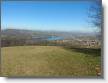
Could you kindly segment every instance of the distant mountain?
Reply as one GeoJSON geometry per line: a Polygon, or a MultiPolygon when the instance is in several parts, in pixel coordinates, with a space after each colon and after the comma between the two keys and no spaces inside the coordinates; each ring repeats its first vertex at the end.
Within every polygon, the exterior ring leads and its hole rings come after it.
{"type": "Polygon", "coordinates": [[[17,37],[30,38],[35,36],[36,37],[49,36],[49,34],[48,33],[44,33],[40,31],[36,31],[28,30],[14,29],[4,29],[6,30],[2,30],[1,33],[2,36],[6,36],[13,37],[17,37]]]}
{"type": "Polygon", "coordinates": [[[25,38],[39,37],[43,37],[56,36],[60,36],[64,38],[64,39],[77,38],[75,37],[86,36],[95,36],[95,34],[93,33],[89,33],[75,32],[65,32],[61,31],[63,32],[57,31],[39,31],[31,30],[17,29],[3,29],[5,30],[1,30],[1,33],[2,37],[7,37],[5,36],[12,37],[25,38]]]}

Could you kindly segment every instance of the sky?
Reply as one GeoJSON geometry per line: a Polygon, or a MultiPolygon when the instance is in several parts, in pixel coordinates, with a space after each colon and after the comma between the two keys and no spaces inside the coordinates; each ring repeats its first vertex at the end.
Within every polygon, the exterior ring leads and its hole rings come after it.
{"type": "Polygon", "coordinates": [[[89,31],[93,31],[93,29],[89,27],[88,28],[88,24],[87,20],[88,16],[87,14],[89,7],[93,4],[89,1],[78,1],[60,2],[34,2],[12,1],[8,1],[6,2],[2,2],[1,7],[1,23],[2,29],[21,29],[38,30],[47,30],[64,31],[82,31],[86,32],[89,31]]]}

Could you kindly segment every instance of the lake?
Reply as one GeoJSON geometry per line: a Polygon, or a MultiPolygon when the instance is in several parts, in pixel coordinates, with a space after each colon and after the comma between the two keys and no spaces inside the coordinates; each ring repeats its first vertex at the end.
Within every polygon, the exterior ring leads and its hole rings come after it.
{"type": "Polygon", "coordinates": [[[65,38],[58,36],[51,36],[47,37],[32,37],[32,39],[39,40],[46,40],[50,41],[57,40],[63,40],[65,38]]]}
{"type": "Polygon", "coordinates": [[[63,37],[55,36],[51,36],[46,39],[50,41],[55,40],[63,40],[64,38],[63,37]]]}

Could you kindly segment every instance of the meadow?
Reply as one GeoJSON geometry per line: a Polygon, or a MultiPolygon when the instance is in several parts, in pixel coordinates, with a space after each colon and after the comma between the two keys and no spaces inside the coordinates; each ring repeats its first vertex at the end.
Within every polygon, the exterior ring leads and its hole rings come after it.
{"type": "Polygon", "coordinates": [[[97,77],[95,68],[98,64],[100,67],[101,63],[101,50],[99,49],[85,49],[71,48],[71,49],[58,46],[15,46],[11,47],[2,47],[1,50],[1,72],[2,76],[29,76],[46,77],[97,77]]]}

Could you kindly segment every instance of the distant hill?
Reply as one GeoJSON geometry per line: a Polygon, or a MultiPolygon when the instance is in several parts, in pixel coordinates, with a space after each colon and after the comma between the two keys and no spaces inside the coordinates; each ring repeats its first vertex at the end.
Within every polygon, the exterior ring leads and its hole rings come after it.
{"type": "Polygon", "coordinates": [[[2,37],[11,37],[24,38],[40,37],[44,37],[55,36],[60,36],[64,38],[65,39],[78,38],[76,37],[86,36],[84,37],[89,36],[95,36],[95,34],[93,33],[89,33],[75,32],[70,32],[56,31],[39,31],[31,30],[17,29],[5,29],[0,31],[2,32],[1,33],[2,37]]]}
{"type": "Polygon", "coordinates": [[[29,30],[13,29],[4,29],[6,30],[1,30],[1,43],[2,47],[9,46],[25,45],[44,45],[53,44],[50,42],[51,38],[54,40],[56,40],[53,38],[59,39],[57,38],[64,40],[71,40],[69,41],[75,40],[79,40],[77,39],[84,40],[92,40],[96,39],[96,37],[93,33],[89,33],[75,32],[65,32],[61,31],[63,32],[59,31],[37,31],[29,30]]]}

